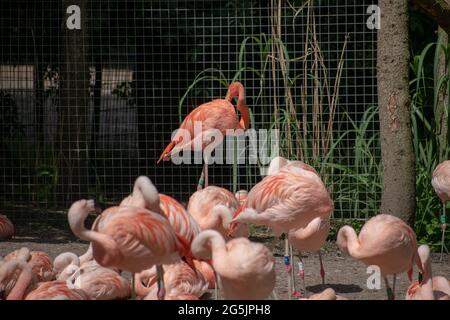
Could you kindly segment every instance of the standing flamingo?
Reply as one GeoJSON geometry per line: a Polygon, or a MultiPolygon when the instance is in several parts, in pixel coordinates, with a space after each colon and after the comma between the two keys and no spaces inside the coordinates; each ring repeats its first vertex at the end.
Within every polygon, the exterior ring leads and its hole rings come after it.
{"type": "MultiPolygon", "coordinates": [[[[170,264],[179,261],[182,256],[189,256],[190,245],[176,235],[166,216],[161,213],[159,195],[151,181],[143,195],[150,210],[141,207],[127,206],[122,206],[110,208],[104,211],[91,231],[84,228],[84,222],[89,212],[94,211],[94,204],[92,200],[81,200],[74,203],[68,213],[69,223],[73,233],[81,239],[91,242],[94,259],[103,267],[115,267],[129,272],[136,273],[156,265],[158,272],[158,295],[159,299],[164,299],[164,289],[162,264],[170,264]]],[[[139,177],[136,182],[149,178],[139,177]]]]}
{"type": "MultiPolygon", "coordinates": [[[[290,235],[291,241],[300,248],[302,247],[300,241],[304,240],[304,248],[309,247],[305,241],[314,242],[314,248],[322,244],[323,233],[324,229],[320,229],[320,237],[316,232],[316,237],[310,238],[313,234],[306,235],[303,230],[311,230],[317,219],[324,221],[329,218],[334,208],[333,202],[324,184],[314,168],[300,161],[290,161],[281,157],[276,157],[271,161],[268,171],[268,175],[251,189],[243,206],[235,212],[233,220],[229,227],[231,231],[242,222],[269,226],[277,237],[284,233],[290,235]]],[[[288,291],[291,292],[291,267],[289,259],[290,254],[288,237],[285,237],[285,262],[288,273],[288,291]]],[[[324,283],[325,274],[319,250],[319,256],[321,264],[321,275],[324,283]]]]}
{"type": "MultiPolygon", "coordinates": [[[[215,186],[209,186],[192,194],[188,203],[188,211],[197,222],[201,229],[202,230],[212,229],[217,231],[227,239],[227,233],[229,228],[229,224],[232,220],[233,212],[237,210],[239,206],[239,202],[233,194],[229,191],[227,189],[215,186]]],[[[232,232],[232,236],[237,237],[248,237],[248,228],[246,224],[242,224],[232,232]]]]}
{"type": "Polygon", "coordinates": [[[447,225],[446,220],[446,202],[450,200],[450,159],[441,163],[437,166],[433,172],[432,177],[431,183],[435,191],[442,202],[443,210],[441,217],[442,240],[441,241],[441,254],[440,259],[442,262],[443,256],[443,252],[445,245],[445,233],[447,225]]]}
{"type": "Polygon", "coordinates": [[[7,240],[11,239],[14,235],[15,233],[15,229],[13,223],[6,217],[8,216],[2,215],[0,213],[0,240],[7,240]]]}
{"type": "MultiPolygon", "coordinates": [[[[234,82],[229,85],[225,99],[216,99],[210,102],[200,105],[188,114],[178,129],[184,129],[178,131],[174,136],[159,158],[158,163],[162,160],[168,161],[174,155],[180,152],[189,150],[202,151],[212,142],[211,140],[215,133],[219,130],[221,134],[220,140],[224,135],[231,134],[226,130],[236,130],[241,129],[246,131],[249,127],[250,116],[248,107],[245,101],[245,90],[243,86],[240,82],[234,82]],[[237,109],[242,114],[239,120],[235,108],[231,102],[238,95],[237,109]],[[199,123],[201,127],[201,132],[195,132],[196,123],[199,123]],[[184,141],[186,132],[189,134],[188,140],[184,141]]],[[[204,165],[201,177],[199,183],[199,189],[201,189],[203,184],[203,176],[204,178],[204,186],[208,187],[208,156],[204,154],[204,165]]]]}
{"type": "MultiPolygon", "coordinates": [[[[174,229],[178,236],[183,237],[190,244],[195,236],[201,231],[197,223],[193,218],[180,203],[171,197],[163,194],[159,194],[159,199],[160,207],[158,212],[160,212],[166,216],[174,229]]],[[[146,176],[141,176],[136,181],[132,193],[121,202],[119,206],[132,206],[144,208],[152,210],[152,204],[156,199],[146,199],[146,194],[151,193],[153,187],[150,180],[146,176]]]]}
{"type": "Polygon", "coordinates": [[[215,270],[219,277],[220,288],[222,288],[225,299],[245,300],[262,299],[266,298],[270,295],[274,288],[275,282],[274,258],[270,250],[260,243],[254,243],[243,237],[233,239],[227,242],[225,240],[221,234],[214,230],[204,230],[194,240],[191,247],[193,254],[201,259],[210,259],[212,256],[212,263],[215,270]]]}
{"type": "Polygon", "coordinates": [[[163,213],[168,217],[169,221],[176,233],[178,235],[182,237],[190,244],[196,236],[200,233],[201,229],[197,222],[181,204],[176,200],[169,196],[160,193],[160,206],[163,213]]]}
{"type": "Polygon", "coordinates": [[[421,245],[418,249],[418,254],[422,265],[423,271],[423,275],[422,280],[419,284],[419,281],[414,281],[409,287],[407,291],[406,298],[408,300],[450,300],[450,281],[443,277],[437,276],[433,277],[432,274],[430,251],[429,247],[426,245],[421,245]]]}
{"type": "Polygon", "coordinates": [[[395,290],[396,274],[404,272],[408,272],[409,279],[412,280],[413,264],[416,263],[419,269],[423,271],[417,252],[416,236],[412,228],[399,218],[388,214],[380,214],[366,221],[358,236],[353,228],[349,226],[344,226],[339,230],[337,238],[337,244],[342,251],[357,260],[361,261],[367,265],[374,265],[378,266],[385,280],[388,299],[395,299],[395,290]],[[393,273],[393,288],[391,289],[386,276],[393,273]]]}

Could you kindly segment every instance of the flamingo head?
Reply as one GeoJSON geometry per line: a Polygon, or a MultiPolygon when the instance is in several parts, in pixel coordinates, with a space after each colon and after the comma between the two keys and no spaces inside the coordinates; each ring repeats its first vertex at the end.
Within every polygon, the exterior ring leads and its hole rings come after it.
{"type": "Polygon", "coordinates": [[[233,98],[238,96],[239,97],[243,99],[244,99],[244,89],[243,85],[239,82],[234,82],[229,85],[228,90],[226,97],[226,101],[227,100],[231,101],[233,98]]]}

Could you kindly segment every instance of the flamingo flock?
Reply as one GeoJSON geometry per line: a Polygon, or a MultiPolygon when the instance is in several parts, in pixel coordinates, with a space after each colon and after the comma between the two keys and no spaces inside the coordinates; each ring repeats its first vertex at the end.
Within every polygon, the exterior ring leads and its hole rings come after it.
{"type": "MultiPolygon", "coordinates": [[[[249,190],[240,190],[234,194],[225,188],[208,185],[208,159],[206,159],[197,189],[190,197],[186,207],[170,196],[161,194],[148,176],[141,176],[136,179],[131,193],[118,204],[100,211],[93,200],[83,199],[74,202],[68,210],[68,223],[75,236],[90,243],[88,249],[81,257],[71,252],[62,252],[53,260],[45,252],[31,251],[25,247],[0,258],[0,299],[15,300],[62,299],[75,300],[105,300],[128,299],[157,300],[196,300],[204,298],[209,289],[215,289],[217,299],[219,290],[223,299],[250,300],[277,298],[275,287],[277,280],[274,255],[265,245],[249,239],[249,225],[267,226],[276,236],[285,238],[284,264],[288,278],[288,295],[302,300],[344,300],[331,287],[308,297],[305,286],[305,275],[301,252],[318,252],[322,284],[326,284],[325,272],[321,252],[329,234],[334,204],[325,184],[316,170],[305,162],[277,157],[270,162],[267,176],[249,190]],[[303,292],[296,290],[293,269],[293,248],[297,251],[299,274],[303,284],[303,292]],[[90,213],[99,213],[90,229],[84,223],[90,213]],[[124,272],[131,273],[131,279],[125,276],[124,272]]],[[[337,245],[342,252],[369,266],[376,265],[385,281],[388,299],[395,299],[396,275],[407,272],[411,283],[405,295],[405,299],[450,299],[449,281],[443,277],[432,277],[430,250],[425,244],[418,247],[413,229],[399,218],[380,213],[368,220],[358,234],[349,226],[342,226],[337,235],[337,245]],[[415,265],[419,273],[419,280],[413,280],[415,265]],[[391,287],[388,280],[390,274],[393,278],[391,287]]],[[[168,160],[181,150],[189,150],[200,141],[201,150],[207,147],[210,131],[216,129],[225,134],[227,129],[249,129],[249,113],[242,84],[235,82],[230,85],[225,99],[217,99],[196,108],[186,118],[180,127],[191,132],[192,141],[184,141],[182,135],[175,135],[158,160],[168,160]],[[202,121],[202,131],[198,136],[194,136],[194,121],[202,121]],[[238,96],[237,110],[242,114],[240,121],[231,101],[238,96]]],[[[450,161],[436,167],[433,177],[432,184],[443,203],[450,200],[450,161]]],[[[16,232],[9,218],[0,215],[0,240],[10,239],[16,232]]]]}

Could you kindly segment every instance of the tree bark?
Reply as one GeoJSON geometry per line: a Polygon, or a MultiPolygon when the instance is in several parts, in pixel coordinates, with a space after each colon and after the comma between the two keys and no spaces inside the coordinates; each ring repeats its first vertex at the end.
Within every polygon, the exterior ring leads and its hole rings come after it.
{"type": "Polygon", "coordinates": [[[383,175],[383,185],[381,209],[381,213],[392,214],[411,224],[414,224],[416,203],[415,198],[415,158],[412,141],[410,110],[409,83],[408,74],[409,69],[408,4],[408,0],[380,0],[379,4],[381,12],[381,27],[378,31],[377,66],[378,97],[380,122],[380,132],[383,175]]]}
{"type": "Polygon", "coordinates": [[[450,0],[412,0],[412,2],[416,7],[435,21],[444,30],[448,33],[450,33],[450,0]]]}
{"type": "MultiPolygon", "coordinates": [[[[438,98],[435,113],[435,118],[438,134],[438,144],[439,142],[438,151],[439,149],[438,159],[439,163],[447,159],[448,137],[448,116],[449,112],[448,108],[449,104],[449,98],[446,84],[444,87],[440,89],[437,98],[438,98]]],[[[437,82],[444,77],[445,77],[448,72],[446,62],[446,56],[442,46],[448,47],[448,35],[442,28],[438,28],[438,47],[436,48],[436,52],[438,60],[437,70],[434,72],[438,73],[434,77],[436,82],[437,82]]],[[[437,83],[434,85],[437,86],[437,83]]]]}
{"type": "Polygon", "coordinates": [[[66,206],[71,202],[87,196],[89,180],[88,173],[89,164],[88,160],[89,150],[89,123],[88,119],[89,101],[89,72],[86,54],[89,42],[87,36],[88,31],[87,0],[63,0],[62,36],[62,62],[60,66],[60,98],[58,108],[58,138],[55,146],[58,153],[58,183],[56,191],[57,202],[61,205],[66,206]],[[71,5],[78,5],[81,10],[81,29],[75,29],[71,30],[66,27],[66,22],[68,15],[65,10],[71,5]]]}

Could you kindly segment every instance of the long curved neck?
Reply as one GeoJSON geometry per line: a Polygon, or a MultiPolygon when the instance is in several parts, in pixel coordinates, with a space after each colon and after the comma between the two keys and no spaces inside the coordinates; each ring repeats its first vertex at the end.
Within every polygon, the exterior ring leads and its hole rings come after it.
{"type": "Polygon", "coordinates": [[[21,270],[19,277],[14,287],[11,291],[7,298],[7,300],[23,300],[24,295],[32,280],[33,275],[32,272],[31,267],[24,262],[19,262],[21,263],[17,263],[17,267],[21,270]]]}
{"type": "Polygon", "coordinates": [[[244,88],[241,84],[239,87],[239,94],[238,99],[237,108],[241,114],[240,123],[241,128],[245,130],[249,128],[250,116],[249,109],[245,101],[245,92],[244,88]]]}
{"type": "Polygon", "coordinates": [[[144,199],[146,208],[154,212],[161,213],[160,205],[160,201],[159,194],[157,190],[150,180],[146,176],[141,176],[136,180],[133,191],[133,194],[140,193],[144,199]]]}
{"type": "Polygon", "coordinates": [[[94,259],[102,266],[110,266],[110,263],[119,258],[120,252],[117,248],[115,241],[108,235],[91,230],[86,229],[84,223],[89,211],[89,209],[85,206],[81,206],[76,201],[69,210],[68,214],[70,227],[73,233],[81,239],[92,242],[93,248],[94,259]]]}
{"type": "Polygon", "coordinates": [[[215,220],[220,221],[222,226],[226,229],[228,228],[232,218],[232,214],[231,212],[226,206],[222,205],[217,205],[212,209],[212,213],[214,216],[215,220]]]}
{"type": "Polygon", "coordinates": [[[361,257],[361,249],[360,251],[361,245],[357,235],[354,229],[349,226],[345,226],[340,229],[340,230],[338,234],[337,241],[339,248],[347,253],[351,256],[357,259],[357,258],[361,257]]]}
{"type": "Polygon", "coordinates": [[[432,279],[432,275],[431,262],[429,256],[425,259],[421,259],[421,260],[423,267],[424,272],[421,284],[422,296],[425,299],[430,300],[434,300],[433,285],[432,279]]]}
{"type": "Polygon", "coordinates": [[[201,258],[207,259],[212,256],[213,263],[216,268],[217,263],[222,264],[224,260],[226,264],[227,254],[226,244],[225,240],[220,233],[214,230],[205,230],[200,233],[194,240],[191,247],[193,254],[201,258]]]}

